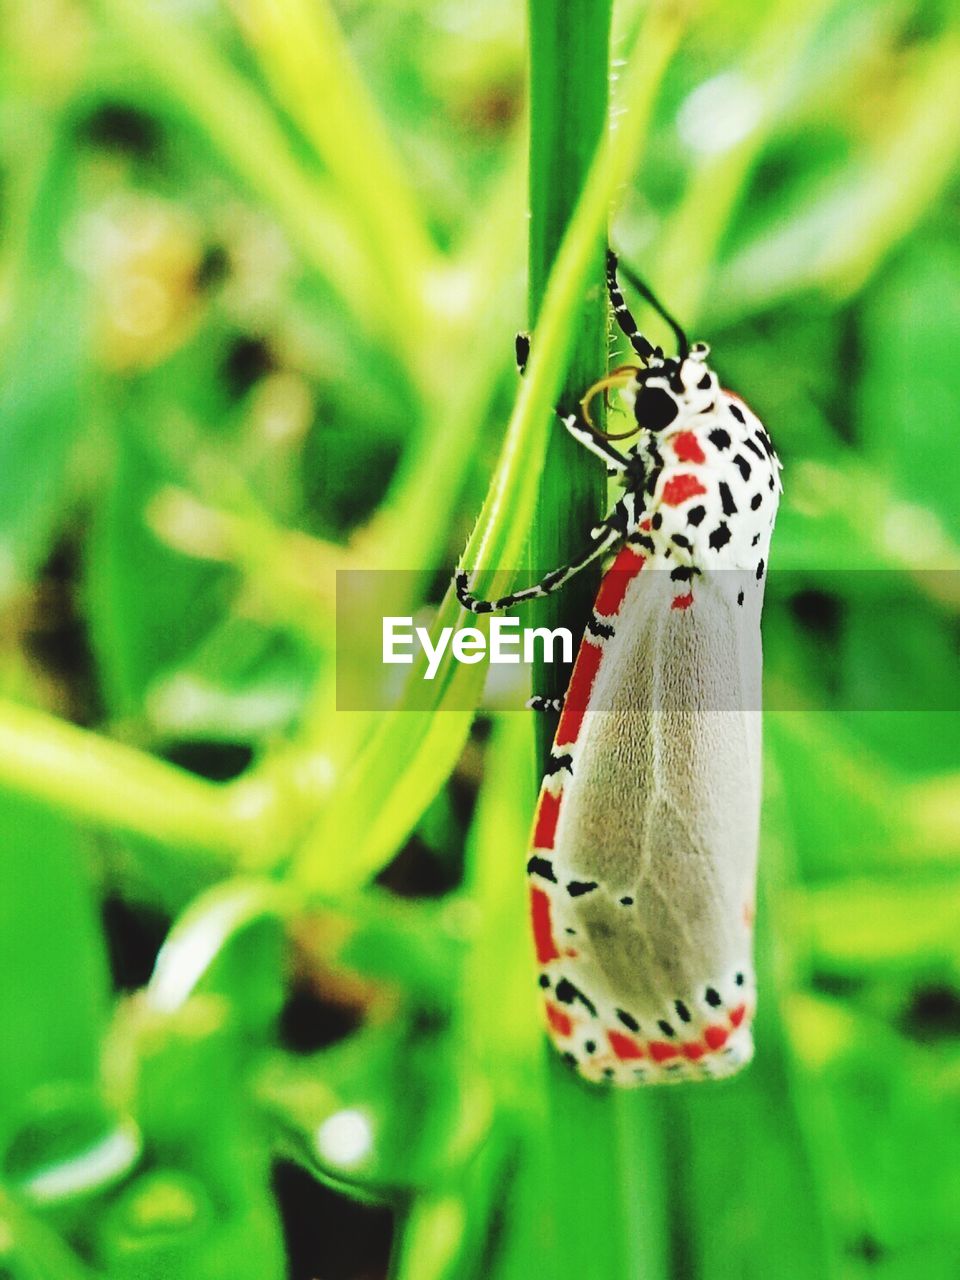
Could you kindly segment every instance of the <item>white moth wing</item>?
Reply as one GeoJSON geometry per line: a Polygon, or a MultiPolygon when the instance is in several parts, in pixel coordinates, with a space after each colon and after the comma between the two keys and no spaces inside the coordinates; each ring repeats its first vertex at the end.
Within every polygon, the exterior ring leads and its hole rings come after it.
{"type": "Polygon", "coordinates": [[[730,1074],[751,1057],[750,1017],[754,1000],[751,940],[759,822],[761,764],[759,607],[762,585],[730,569],[702,575],[693,586],[695,603],[684,610],[672,607],[678,589],[668,570],[646,567],[630,585],[619,613],[615,634],[607,641],[563,796],[555,840],[555,923],[569,944],[563,970],[585,1001],[574,998],[575,1041],[572,1052],[586,1077],[632,1083],[730,1074]]]}

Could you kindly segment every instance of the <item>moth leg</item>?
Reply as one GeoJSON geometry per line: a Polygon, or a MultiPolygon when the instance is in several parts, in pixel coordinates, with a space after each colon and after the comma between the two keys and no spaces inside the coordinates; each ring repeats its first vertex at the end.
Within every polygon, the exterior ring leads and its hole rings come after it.
{"type": "Polygon", "coordinates": [[[518,374],[522,377],[525,372],[530,350],[530,335],[520,330],[515,336],[515,356],[518,374]]]}
{"type": "Polygon", "coordinates": [[[469,574],[462,570],[458,571],[454,580],[457,597],[462,607],[474,613],[482,614],[496,612],[529,600],[543,598],[558,589],[599,556],[625,537],[635,521],[636,498],[633,493],[626,493],[614,506],[605,520],[591,531],[591,542],[585,553],[576,560],[549,573],[539,582],[530,587],[514,592],[495,600],[479,599],[469,591],[469,574]]]}
{"type": "Polygon", "coordinates": [[[534,695],[527,700],[525,705],[527,709],[544,712],[553,712],[558,713],[562,711],[565,699],[564,696],[551,698],[544,695],[534,695]]]}
{"type": "Polygon", "coordinates": [[[566,413],[558,406],[556,412],[566,430],[578,443],[606,463],[608,475],[618,475],[628,470],[630,463],[629,458],[622,453],[607,441],[597,436],[585,422],[580,412],[566,413]]]}
{"type": "MultiPolygon", "coordinates": [[[[619,475],[629,467],[629,459],[608,442],[600,438],[592,431],[584,420],[580,412],[567,413],[561,406],[557,406],[555,411],[564,427],[578,443],[600,458],[606,464],[608,476],[619,475]]],[[[530,352],[530,335],[521,331],[515,335],[515,351],[518,373],[522,376],[525,372],[530,352]]]]}

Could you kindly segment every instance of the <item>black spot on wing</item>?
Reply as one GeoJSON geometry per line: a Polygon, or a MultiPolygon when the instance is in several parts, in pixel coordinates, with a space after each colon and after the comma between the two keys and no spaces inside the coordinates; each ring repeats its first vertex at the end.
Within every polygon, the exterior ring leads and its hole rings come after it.
{"type": "Polygon", "coordinates": [[[545,771],[545,775],[549,776],[564,771],[572,774],[572,756],[568,753],[558,756],[551,755],[547,762],[545,771]]]}
{"type": "Polygon", "coordinates": [[[762,494],[758,492],[752,496],[750,505],[752,510],[755,511],[759,509],[763,502],[762,494]]]}
{"type": "Polygon", "coordinates": [[[746,419],[742,411],[738,405],[732,402],[728,402],[730,414],[742,424],[745,424],[746,419]]]}
{"type": "Polygon", "coordinates": [[[594,891],[598,888],[597,882],[589,882],[571,881],[566,885],[567,893],[572,897],[579,897],[594,891]]]}
{"type": "Polygon", "coordinates": [[[762,579],[765,569],[765,563],[762,557],[757,566],[756,571],[756,577],[758,581],[762,579]]]}
{"type": "Polygon", "coordinates": [[[709,441],[720,451],[726,450],[731,445],[731,438],[728,432],[722,428],[716,428],[708,434],[709,441]]]}
{"type": "Polygon", "coordinates": [[[673,1003],[678,1016],[682,1022],[687,1023],[691,1022],[691,1015],[688,1008],[683,1001],[678,999],[673,1003]]]}
{"type": "Polygon", "coordinates": [[[722,1002],[720,995],[713,987],[707,987],[705,991],[705,1000],[707,1004],[714,1008],[719,1007],[722,1002]]]}
{"type": "Polygon", "coordinates": [[[579,1001],[595,1017],[597,1013],[596,1007],[590,999],[567,979],[563,978],[557,984],[555,988],[556,999],[560,1002],[569,1005],[579,1001]]]}
{"type": "Polygon", "coordinates": [[[728,543],[730,542],[732,536],[729,527],[725,522],[721,522],[711,533],[708,540],[711,548],[718,551],[728,543]]]}
{"type": "Polygon", "coordinates": [[[618,1008],[615,1012],[619,1021],[631,1031],[636,1032],[640,1032],[640,1025],[636,1018],[626,1011],[618,1008]]]}
{"type": "Polygon", "coordinates": [[[695,527],[699,526],[702,522],[706,514],[705,506],[699,505],[689,509],[687,513],[687,522],[695,527]]]}
{"type": "Polygon", "coordinates": [[[751,467],[748,460],[738,453],[733,459],[734,463],[737,467],[743,480],[747,481],[751,474],[751,467]]]}
{"type": "Polygon", "coordinates": [[[748,437],[745,442],[747,448],[751,450],[761,461],[765,461],[765,454],[762,448],[756,443],[752,437],[748,437]]]}
{"type": "Polygon", "coordinates": [[[726,482],[720,480],[718,487],[721,499],[723,514],[726,516],[731,516],[737,513],[737,507],[730,489],[726,482]]]}
{"type": "Polygon", "coordinates": [[[587,623],[587,630],[593,635],[602,639],[610,639],[614,634],[614,626],[601,622],[594,614],[587,623]]]}
{"type": "Polygon", "coordinates": [[[526,868],[528,874],[537,876],[553,883],[557,883],[552,863],[549,859],[533,856],[528,861],[526,868]]]}

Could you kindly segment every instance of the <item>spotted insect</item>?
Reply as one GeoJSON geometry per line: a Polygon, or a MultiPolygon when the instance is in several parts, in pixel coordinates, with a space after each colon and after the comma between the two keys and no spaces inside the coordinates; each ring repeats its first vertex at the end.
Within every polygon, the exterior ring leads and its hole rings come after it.
{"type": "MultiPolygon", "coordinates": [[[[587,1080],[628,1086],[729,1076],[751,1060],[755,988],[752,935],[760,804],[760,617],[771,536],[781,490],[779,461],[764,426],[739,398],[720,387],[703,343],[693,344],[636,276],[627,278],[673,327],[679,354],[669,358],[640,334],[618,284],[616,256],[608,255],[607,281],[613,313],[641,363],[618,368],[591,387],[576,412],[557,411],[569,433],[604,462],[624,490],[578,560],[547,575],[537,585],[490,602],[474,597],[465,571],[455,577],[460,604],[477,614],[499,610],[551,593],[601,554],[618,550],[601,582],[568,687],[539,797],[527,866],[534,940],[547,1029],[558,1050],[587,1080]],[[611,436],[592,427],[591,398],[616,386],[633,421],[629,432],[611,436]],[[634,436],[623,451],[613,442],[634,436]]],[[[519,339],[518,363],[526,362],[526,339],[519,339]]]]}

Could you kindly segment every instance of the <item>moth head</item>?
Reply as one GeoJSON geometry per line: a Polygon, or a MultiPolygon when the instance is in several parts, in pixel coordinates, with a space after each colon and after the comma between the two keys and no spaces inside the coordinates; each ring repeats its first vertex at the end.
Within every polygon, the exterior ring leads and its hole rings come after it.
{"type": "Polygon", "coordinates": [[[626,392],[639,428],[656,433],[670,428],[679,420],[706,411],[715,405],[719,390],[718,378],[706,362],[710,351],[705,343],[695,343],[684,356],[666,359],[656,352],[647,369],[639,370],[626,392]]]}
{"type": "Polygon", "coordinates": [[[590,386],[580,402],[583,418],[591,430],[599,437],[615,441],[629,438],[639,431],[658,433],[668,430],[680,421],[715,407],[719,391],[719,382],[707,363],[709,348],[705,343],[699,342],[683,350],[679,356],[667,357],[660,348],[653,349],[646,366],[620,365],[590,386]],[[618,390],[623,409],[636,424],[624,432],[605,432],[598,430],[590,412],[591,401],[602,392],[605,398],[614,389],[618,390]]]}

